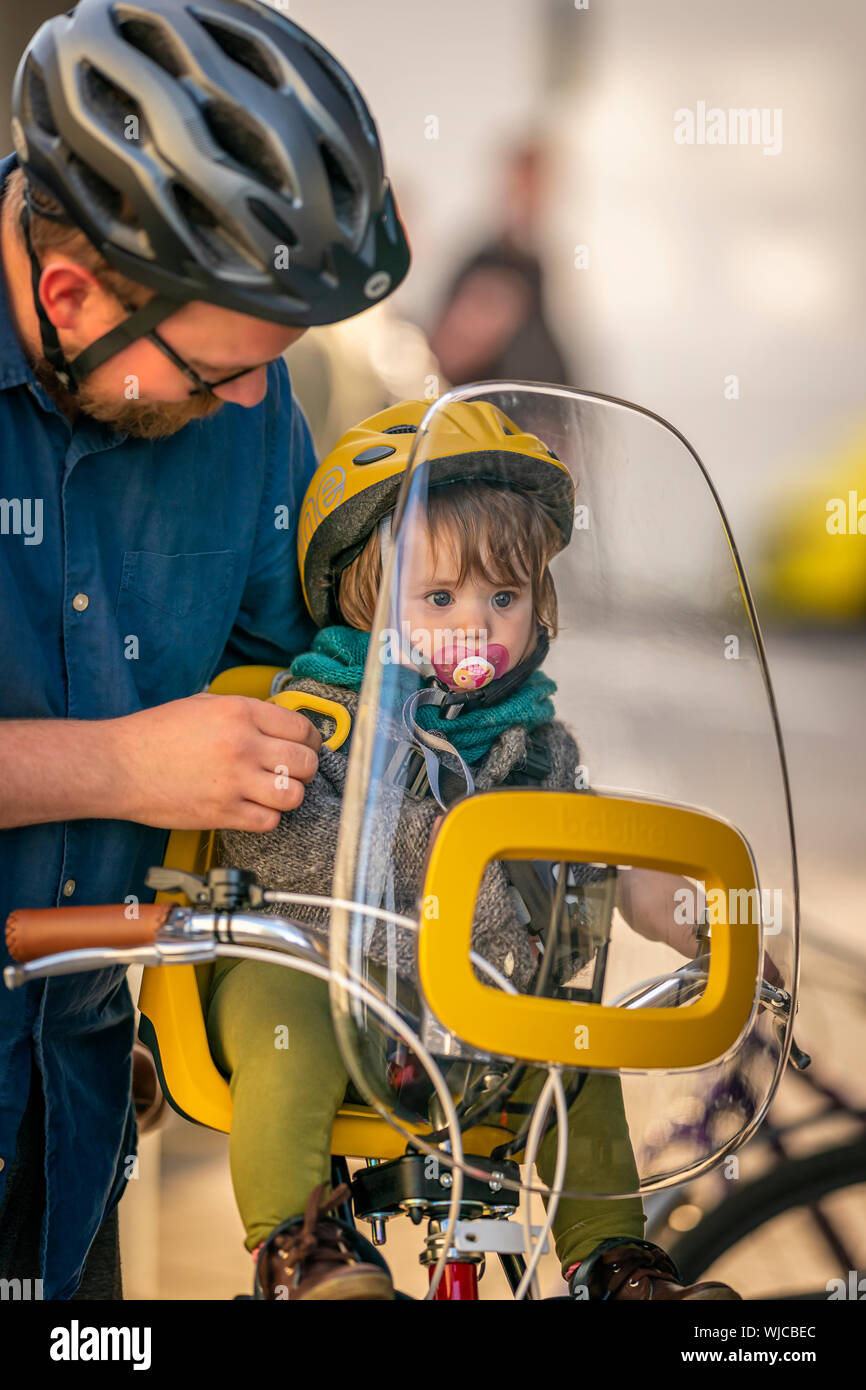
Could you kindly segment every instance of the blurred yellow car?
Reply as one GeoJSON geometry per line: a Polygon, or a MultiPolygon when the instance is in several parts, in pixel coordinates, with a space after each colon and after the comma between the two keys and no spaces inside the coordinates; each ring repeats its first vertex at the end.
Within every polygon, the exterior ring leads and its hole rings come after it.
{"type": "Polygon", "coordinates": [[[758,607],[762,615],[839,624],[866,620],[866,430],[861,426],[818,472],[795,484],[791,493],[776,503],[774,520],[765,537],[765,553],[754,576],[758,607]]]}

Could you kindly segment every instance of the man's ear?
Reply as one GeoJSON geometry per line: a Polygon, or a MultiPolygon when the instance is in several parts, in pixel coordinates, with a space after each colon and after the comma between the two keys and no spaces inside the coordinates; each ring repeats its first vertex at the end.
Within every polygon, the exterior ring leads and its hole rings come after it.
{"type": "Polygon", "coordinates": [[[105,296],[105,291],[94,274],[86,268],[71,260],[60,258],[49,262],[42,271],[39,287],[40,297],[50,320],[57,329],[75,330],[79,325],[82,313],[90,300],[90,306],[94,305],[97,299],[105,296]]]}

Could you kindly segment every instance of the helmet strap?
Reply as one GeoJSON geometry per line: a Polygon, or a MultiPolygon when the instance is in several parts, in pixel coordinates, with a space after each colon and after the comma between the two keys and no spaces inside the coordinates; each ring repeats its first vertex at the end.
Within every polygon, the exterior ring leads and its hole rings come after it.
{"type": "Polygon", "coordinates": [[[31,281],[34,305],[38,317],[43,354],[63,387],[72,394],[76,394],[82,380],[104,362],[141,338],[149,335],[155,326],[181,307],[177,302],[163,295],[157,295],[145,305],[135,310],[122,322],[98,338],[71,361],[67,359],[60,343],[56,328],[49,318],[39,291],[42,267],[33,249],[30,234],[30,201],[25,199],[20,220],[31,269],[31,281]]]}
{"type": "Polygon", "coordinates": [[[466,795],[472,795],[475,789],[473,776],[463,757],[445,736],[419,726],[415,717],[418,708],[431,705],[437,707],[440,719],[454,718],[467,709],[488,708],[500,703],[520,687],[544,660],[549,649],[549,639],[546,630],[539,625],[536,645],[532,653],[514,668],[479,691],[450,691],[434,674],[425,687],[411,695],[404,703],[402,713],[403,723],[414,746],[422,753],[432,794],[443,809],[449,809],[441,794],[439,776],[441,756],[447,753],[457,760],[466,786],[466,795]]]}
{"type": "Polygon", "coordinates": [[[30,207],[29,202],[26,198],[19,217],[31,270],[31,281],[34,305],[38,317],[43,355],[64,387],[74,393],[78,388],[69,371],[69,365],[61,347],[56,329],[47,314],[39,292],[42,268],[32,246],[30,235],[30,207]]]}
{"type": "Polygon", "coordinates": [[[391,532],[391,513],[386,513],[380,520],[378,525],[379,535],[380,556],[381,574],[383,578],[393,547],[391,532]]]}
{"type": "MultiPolygon", "coordinates": [[[[97,339],[73,359],[68,365],[68,369],[76,383],[112,357],[142,338],[151,338],[152,330],[180,307],[179,303],[162,295],[157,295],[146,304],[135,310],[123,321],[97,339]]],[[[160,341],[157,345],[165,353],[165,345],[160,341]]]]}
{"type": "Polygon", "coordinates": [[[475,788],[474,779],[467,763],[447,738],[430,730],[424,729],[416,722],[415,713],[420,706],[441,705],[445,694],[439,687],[427,687],[415,692],[405,701],[402,712],[403,723],[412,743],[423,755],[431,792],[444,811],[448,806],[440,789],[440,759],[442,754],[448,753],[458,762],[466,787],[466,795],[473,795],[475,788]]]}
{"type": "MultiPolygon", "coordinates": [[[[435,676],[435,667],[426,659],[420,659],[421,654],[407,641],[401,624],[399,631],[400,652],[407,663],[416,669],[425,680],[435,676]]],[[[392,513],[386,513],[380,520],[378,524],[380,550],[381,574],[383,577],[393,549],[392,528],[391,530],[392,513]]]]}
{"type": "Polygon", "coordinates": [[[441,703],[442,718],[455,718],[463,711],[495,706],[513,694],[544,661],[549,651],[549,638],[546,630],[539,624],[537,628],[537,640],[533,651],[512,669],[479,690],[446,690],[441,703]]]}

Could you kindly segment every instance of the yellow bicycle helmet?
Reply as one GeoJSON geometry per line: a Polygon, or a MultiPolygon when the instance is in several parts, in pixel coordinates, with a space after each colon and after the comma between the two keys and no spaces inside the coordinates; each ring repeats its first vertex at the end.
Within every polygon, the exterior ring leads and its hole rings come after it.
{"type": "MultiPolygon", "coordinates": [[[[336,585],[340,575],[358,554],[381,518],[394,508],[416,433],[432,402],[409,400],[385,409],[348,431],[320,464],[304,496],[298,528],[298,560],[304,596],[312,618],[321,627],[340,620],[336,602],[336,585]]],[[[574,487],[569,471],[536,436],[524,432],[493,404],[475,401],[451,403],[439,414],[435,435],[424,451],[431,484],[477,480],[528,488],[545,503],[560,532],[563,549],[569,541],[573,529],[574,487]]]]}

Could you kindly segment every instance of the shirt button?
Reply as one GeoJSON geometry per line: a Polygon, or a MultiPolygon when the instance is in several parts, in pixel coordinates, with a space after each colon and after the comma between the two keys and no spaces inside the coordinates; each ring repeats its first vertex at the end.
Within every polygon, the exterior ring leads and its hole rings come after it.
{"type": "Polygon", "coordinates": [[[82,612],[88,607],[89,601],[89,597],[83,593],[78,593],[73,600],[73,606],[77,611],[82,612]]]}
{"type": "Polygon", "coordinates": [[[70,878],[64,883],[62,891],[64,896],[69,897],[74,893],[76,886],[75,880],[70,878]]]}

